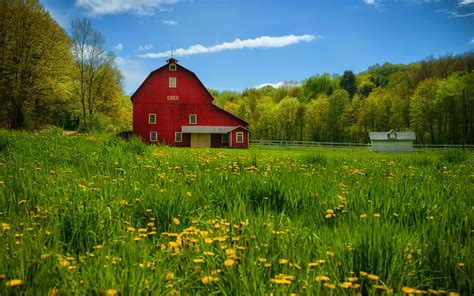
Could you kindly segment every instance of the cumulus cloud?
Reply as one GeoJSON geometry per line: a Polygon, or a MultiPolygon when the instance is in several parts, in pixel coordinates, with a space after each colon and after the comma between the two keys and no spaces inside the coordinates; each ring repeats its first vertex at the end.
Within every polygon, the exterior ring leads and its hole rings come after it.
{"type": "Polygon", "coordinates": [[[114,46],[115,51],[116,50],[120,50],[119,51],[123,50],[124,47],[122,43],[118,43],[118,44],[114,46]]]}
{"type": "Polygon", "coordinates": [[[171,20],[163,20],[163,23],[167,25],[177,25],[178,23],[178,22],[171,20]]]}
{"type": "Polygon", "coordinates": [[[167,4],[172,4],[177,2],[180,0],[136,0],[132,1],[128,0],[106,0],[108,1],[100,0],[76,0],[75,3],[76,6],[86,9],[91,15],[100,15],[115,14],[131,12],[140,15],[153,15],[156,9],[161,9],[161,6],[167,4]]]}
{"type": "Polygon", "coordinates": [[[470,39],[469,44],[474,45],[474,37],[470,39]]]}
{"type": "Polygon", "coordinates": [[[238,38],[231,42],[224,42],[220,44],[207,47],[200,44],[193,45],[186,49],[182,48],[175,50],[156,53],[150,53],[139,55],[139,57],[146,58],[158,58],[169,57],[173,53],[174,56],[181,56],[201,54],[214,53],[229,50],[263,48],[276,48],[283,47],[302,42],[309,42],[321,37],[320,36],[310,35],[288,35],[278,37],[264,36],[251,39],[242,40],[238,38]]]}
{"type": "Polygon", "coordinates": [[[258,89],[268,86],[270,86],[274,88],[278,88],[282,86],[283,84],[284,86],[284,82],[279,82],[275,83],[264,83],[253,87],[256,89],[258,89]]]}
{"type": "Polygon", "coordinates": [[[141,51],[145,51],[153,49],[153,45],[151,44],[148,44],[144,45],[139,45],[138,50],[141,51]]]}
{"type": "Polygon", "coordinates": [[[465,5],[474,4],[474,0],[461,0],[459,3],[459,5],[465,5]]]}

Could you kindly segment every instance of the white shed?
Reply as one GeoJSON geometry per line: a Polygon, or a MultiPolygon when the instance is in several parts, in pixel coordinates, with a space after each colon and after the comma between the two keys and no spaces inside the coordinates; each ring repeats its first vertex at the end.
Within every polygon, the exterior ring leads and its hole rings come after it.
{"type": "Polygon", "coordinates": [[[369,134],[371,142],[372,151],[377,152],[412,152],[413,148],[413,141],[416,139],[415,132],[411,131],[401,132],[397,132],[393,129],[388,132],[370,132],[369,134]]]}

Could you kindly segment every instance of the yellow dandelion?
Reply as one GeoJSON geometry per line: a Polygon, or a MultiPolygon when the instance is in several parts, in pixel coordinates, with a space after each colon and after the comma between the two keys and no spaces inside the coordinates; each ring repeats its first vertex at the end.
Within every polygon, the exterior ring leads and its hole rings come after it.
{"type": "Polygon", "coordinates": [[[235,260],[231,259],[227,259],[224,261],[224,265],[229,267],[234,265],[235,264],[235,260]]]}
{"type": "Polygon", "coordinates": [[[106,295],[108,296],[111,296],[118,295],[118,291],[117,291],[114,289],[109,289],[106,291],[106,295]]]}
{"type": "Polygon", "coordinates": [[[458,262],[457,266],[458,265],[461,269],[462,268],[466,265],[465,264],[464,262],[458,262]]]}
{"type": "Polygon", "coordinates": [[[168,272],[166,275],[166,279],[169,280],[173,280],[174,278],[174,273],[172,272],[168,272]]]}
{"type": "Polygon", "coordinates": [[[334,210],[332,209],[327,209],[326,212],[328,214],[334,214],[334,210]]]}
{"type": "Polygon", "coordinates": [[[344,289],[347,289],[352,287],[352,282],[342,282],[344,283],[340,283],[339,286],[344,289]]]}
{"type": "Polygon", "coordinates": [[[331,251],[328,251],[326,252],[327,256],[333,257],[335,254],[335,253],[331,251]]]}
{"type": "Polygon", "coordinates": [[[323,285],[324,288],[331,289],[335,289],[336,287],[336,285],[335,284],[325,283],[323,285]]]}
{"type": "Polygon", "coordinates": [[[180,225],[180,220],[179,219],[175,217],[176,218],[173,218],[172,222],[174,223],[172,224],[179,225],[180,225]]]}
{"type": "Polygon", "coordinates": [[[257,258],[257,261],[263,263],[264,263],[268,260],[265,258],[259,257],[261,258],[257,258]]]}
{"type": "Polygon", "coordinates": [[[382,216],[378,213],[374,213],[373,216],[373,217],[377,219],[381,217],[382,216]]]}
{"type": "Polygon", "coordinates": [[[364,219],[367,218],[367,214],[361,214],[360,217],[360,219],[364,219]]]}
{"type": "Polygon", "coordinates": [[[193,259],[193,262],[196,263],[203,263],[204,261],[205,260],[201,258],[200,258],[193,259]]]}
{"type": "Polygon", "coordinates": [[[361,277],[367,277],[368,273],[363,271],[359,271],[361,272],[359,273],[361,277]]]}
{"type": "Polygon", "coordinates": [[[367,277],[368,279],[373,281],[377,281],[379,280],[379,276],[378,276],[374,274],[368,274],[367,277]]]}
{"type": "Polygon", "coordinates": [[[292,283],[290,280],[284,278],[282,279],[271,279],[271,282],[277,284],[284,284],[288,285],[292,283]]]}
{"type": "Polygon", "coordinates": [[[349,282],[353,282],[351,283],[357,282],[358,278],[357,280],[357,277],[348,277],[346,280],[349,282]]]}
{"type": "Polygon", "coordinates": [[[4,231],[6,231],[10,229],[10,225],[6,223],[2,223],[3,232],[4,231]]]}
{"type": "Polygon", "coordinates": [[[402,288],[403,293],[408,294],[414,294],[416,291],[416,289],[410,287],[406,287],[406,286],[402,288]]]}
{"type": "Polygon", "coordinates": [[[23,281],[20,279],[13,279],[11,280],[6,282],[5,284],[7,287],[11,287],[18,286],[23,284],[23,281]]]}
{"type": "Polygon", "coordinates": [[[321,275],[318,276],[314,279],[319,282],[326,282],[330,280],[331,279],[327,276],[321,275]]]}
{"type": "Polygon", "coordinates": [[[211,283],[219,281],[219,278],[218,277],[206,276],[202,278],[201,277],[201,282],[204,284],[211,284],[211,283]]]}
{"type": "Polygon", "coordinates": [[[215,254],[211,251],[206,251],[202,253],[205,255],[208,256],[214,256],[215,254]]]}
{"type": "Polygon", "coordinates": [[[272,267],[272,264],[270,263],[264,263],[264,267],[268,268],[272,267]]]}
{"type": "Polygon", "coordinates": [[[188,192],[186,193],[187,197],[192,197],[192,192],[188,192]]]}
{"type": "Polygon", "coordinates": [[[288,263],[289,261],[286,259],[279,259],[278,263],[279,261],[279,264],[284,265],[288,263]]]}

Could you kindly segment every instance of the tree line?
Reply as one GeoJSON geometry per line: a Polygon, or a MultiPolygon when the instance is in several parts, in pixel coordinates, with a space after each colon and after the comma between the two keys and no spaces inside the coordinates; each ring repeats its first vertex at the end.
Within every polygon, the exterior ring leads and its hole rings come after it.
{"type": "Polygon", "coordinates": [[[129,100],[123,93],[123,77],[116,64],[114,54],[104,49],[105,40],[102,34],[94,29],[88,19],[77,19],[71,23],[71,37],[55,21],[37,0],[0,0],[0,127],[16,129],[39,129],[49,125],[54,125],[69,129],[129,129],[131,124],[131,106],[129,100]]]}
{"type": "Polygon", "coordinates": [[[458,55],[447,55],[437,59],[430,57],[422,61],[406,65],[385,63],[372,66],[365,71],[356,75],[349,70],[340,75],[327,73],[310,77],[300,83],[290,81],[277,88],[271,86],[247,89],[243,92],[211,91],[215,99],[214,103],[248,121],[254,139],[283,140],[299,140],[329,142],[368,142],[370,131],[388,131],[393,128],[398,131],[411,130],[416,131],[417,143],[474,144],[474,51],[458,55]]]}

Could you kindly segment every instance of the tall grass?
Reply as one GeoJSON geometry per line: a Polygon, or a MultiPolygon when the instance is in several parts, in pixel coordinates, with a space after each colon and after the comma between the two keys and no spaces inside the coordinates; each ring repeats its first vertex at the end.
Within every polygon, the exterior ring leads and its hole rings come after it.
{"type": "Polygon", "coordinates": [[[375,154],[363,149],[267,150],[194,149],[147,146],[136,140],[124,141],[107,134],[92,134],[65,136],[53,131],[39,134],[0,131],[0,255],[0,294],[38,294],[57,293],[102,294],[120,292],[126,295],[149,293],[162,294],[178,292],[186,294],[269,294],[357,294],[401,293],[419,290],[445,290],[471,296],[473,292],[473,180],[473,156],[470,152],[459,158],[454,153],[418,152],[411,154],[375,154]],[[23,280],[21,284],[13,286],[13,279],[23,280]]]}

